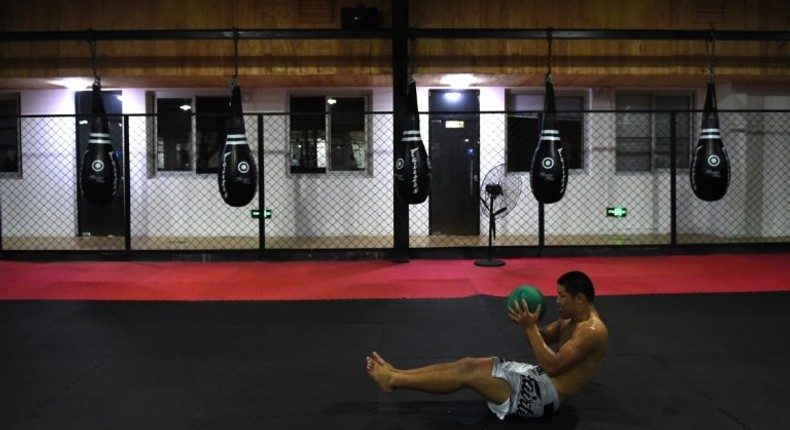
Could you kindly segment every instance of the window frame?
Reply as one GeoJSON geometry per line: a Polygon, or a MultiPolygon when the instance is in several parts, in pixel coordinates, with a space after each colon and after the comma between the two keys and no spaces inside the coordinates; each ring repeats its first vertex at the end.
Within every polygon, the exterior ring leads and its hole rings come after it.
{"type": "MultiPolygon", "coordinates": [[[[214,175],[218,173],[218,167],[214,169],[208,167],[206,171],[200,171],[198,165],[199,153],[198,118],[199,114],[197,106],[197,98],[219,98],[230,99],[227,89],[215,88],[216,89],[164,90],[146,91],[148,117],[150,121],[148,125],[150,130],[148,138],[149,143],[148,150],[148,158],[149,162],[148,173],[149,178],[159,175],[164,177],[171,176],[181,176],[190,174],[201,175],[214,175]],[[189,146],[190,170],[159,170],[157,158],[158,154],[158,123],[159,119],[157,108],[159,99],[190,99],[192,108],[190,113],[191,119],[190,137],[189,146]]],[[[221,152],[225,137],[222,136],[219,152],[221,152]]],[[[209,115],[219,115],[222,113],[210,113],[209,115]]]]}
{"type": "MultiPolygon", "coordinates": [[[[506,90],[505,99],[506,106],[505,129],[505,162],[508,173],[521,174],[530,174],[531,168],[528,161],[527,169],[521,170],[514,170],[509,162],[510,154],[510,118],[522,113],[535,113],[537,122],[537,132],[534,137],[534,146],[537,147],[540,131],[540,126],[542,119],[542,111],[545,100],[545,90],[506,90]],[[533,110],[514,109],[514,99],[518,96],[526,96],[541,97],[540,108],[533,110]]],[[[569,174],[582,173],[586,172],[588,164],[587,160],[588,154],[586,142],[587,123],[588,119],[586,113],[589,101],[587,93],[577,90],[555,91],[555,100],[562,99],[580,99],[580,110],[570,110],[564,111],[580,115],[579,151],[578,155],[579,167],[568,167],[569,174]]],[[[563,110],[558,108],[558,118],[562,115],[563,110]]],[[[563,148],[567,151],[568,146],[563,141],[563,148]]]]}
{"type": "MultiPolygon", "coordinates": [[[[19,179],[23,177],[22,148],[22,133],[21,100],[21,94],[17,92],[12,93],[0,93],[0,100],[4,101],[9,101],[16,105],[16,113],[10,115],[10,118],[16,117],[15,127],[8,127],[9,130],[15,130],[16,148],[16,170],[0,170],[0,178],[4,178],[19,179]]],[[[6,146],[12,146],[10,145],[0,145],[0,148],[6,146]]]]}
{"type": "Polygon", "coordinates": [[[202,112],[198,105],[200,98],[207,99],[211,99],[225,106],[229,106],[230,102],[230,95],[216,95],[196,94],[193,99],[194,113],[194,157],[195,173],[199,175],[215,175],[219,173],[221,162],[220,158],[223,151],[227,136],[227,127],[229,112],[226,108],[223,112],[202,112]],[[205,119],[210,118],[218,121],[219,128],[214,130],[209,129],[208,132],[218,132],[217,138],[216,167],[211,166],[212,153],[206,154],[206,167],[200,163],[202,154],[200,150],[202,134],[203,131],[200,126],[201,119],[205,119]]]}
{"type": "Polygon", "coordinates": [[[286,94],[286,107],[287,111],[286,134],[287,168],[286,166],[287,175],[302,177],[313,175],[323,177],[337,175],[355,175],[369,177],[373,176],[372,163],[373,144],[372,139],[372,123],[373,119],[370,110],[372,95],[372,91],[344,91],[294,91],[286,94]],[[344,170],[334,168],[332,164],[333,149],[332,138],[332,115],[330,105],[327,101],[331,99],[363,99],[363,110],[364,142],[365,152],[363,158],[365,163],[364,168],[344,170]],[[294,147],[292,139],[292,119],[295,114],[306,114],[313,113],[317,114],[321,112],[293,112],[293,98],[323,98],[324,132],[324,142],[323,146],[325,164],[324,171],[307,171],[308,169],[322,169],[322,167],[303,167],[306,171],[293,171],[295,167],[301,167],[292,165],[294,147]]]}
{"type": "Polygon", "coordinates": [[[194,113],[195,109],[195,97],[156,97],[154,100],[154,109],[155,151],[154,155],[155,159],[155,171],[158,173],[168,173],[195,172],[196,168],[195,164],[196,160],[196,140],[195,136],[196,130],[195,117],[194,113]],[[188,168],[184,169],[170,169],[164,168],[167,164],[167,160],[162,159],[163,167],[161,167],[159,158],[160,152],[164,155],[166,151],[164,147],[166,142],[159,143],[160,139],[164,139],[160,135],[160,101],[165,100],[189,100],[190,108],[188,113],[189,117],[189,128],[187,132],[187,136],[188,160],[188,168]]]}
{"type": "MultiPolygon", "coordinates": [[[[661,137],[657,135],[657,114],[669,114],[670,112],[687,113],[688,124],[685,136],[676,129],[676,137],[687,137],[686,157],[678,161],[682,164],[675,166],[676,169],[688,169],[690,165],[693,142],[694,119],[693,110],[696,95],[695,91],[662,91],[640,90],[617,91],[614,98],[615,118],[615,130],[614,167],[616,175],[631,174],[643,174],[668,173],[672,168],[669,158],[671,153],[657,152],[658,142],[661,137]],[[618,103],[620,96],[636,96],[649,97],[650,105],[647,109],[635,109],[635,113],[642,114],[649,114],[650,128],[650,148],[649,157],[650,169],[619,170],[617,162],[618,157],[621,153],[619,127],[621,119],[629,113],[618,103]],[[657,110],[657,98],[686,98],[687,104],[686,110],[669,110],[663,109],[657,110]],[[667,167],[657,167],[657,162],[662,156],[667,158],[667,167]]],[[[648,139],[647,136],[640,139],[648,139]]]]}

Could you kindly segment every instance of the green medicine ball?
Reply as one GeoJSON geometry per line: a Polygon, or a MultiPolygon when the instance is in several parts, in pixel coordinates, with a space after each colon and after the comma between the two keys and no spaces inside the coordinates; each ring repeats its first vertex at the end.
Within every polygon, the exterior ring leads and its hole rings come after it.
{"type": "Polygon", "coordinates": [[[517,287],[511,292],[507,298],[507,307],[508,313],[517,301],[520,305],[522,299],[526,300],[530,312],[535,312],[539,304],[541,307],[541,311],[539,316],[539,320],[542,320],[546,311],[546,304],[545,299],[541,292],[537,288],[527,285],[517,287]]]}

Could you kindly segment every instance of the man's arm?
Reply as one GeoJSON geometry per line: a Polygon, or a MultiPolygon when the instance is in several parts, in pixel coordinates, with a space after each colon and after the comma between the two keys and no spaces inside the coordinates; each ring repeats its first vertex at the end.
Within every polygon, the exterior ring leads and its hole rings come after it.
{"type": "Polygon", "coordinates": [[[536,356],[537,360],[545,372],[550,376],[557,376],[567,371],[575,365],[599,349],[603,344],[600,332],[591,327],[584,325],[577,328],[577,332],[555,352],[548,346],[536,324],[523,327],[525,334],[536,356]]]}
{"type": "Polygon", "coordinates": [[[562,320],[559,319],[555,321],[540,328],[540,332],[546,344],[551,345],[559,342],[562,324],[561,323],[562,320]]]}
{"type": "Polygon", "coordinates": [[[586,357],[594,353],[606,345],[605,335],[593,326],[584,323],[576,327],[569,340],[564,343],[556,352],[549,347],[537,323],[541,308],[539,305],[535,312],[530,312],[525,301],[522,306],[516,305],[509,313],[510,318],[521,326],[525,336],[529,342],[541,367],[550,376],[556,376],[565,372],[586,357]]]}

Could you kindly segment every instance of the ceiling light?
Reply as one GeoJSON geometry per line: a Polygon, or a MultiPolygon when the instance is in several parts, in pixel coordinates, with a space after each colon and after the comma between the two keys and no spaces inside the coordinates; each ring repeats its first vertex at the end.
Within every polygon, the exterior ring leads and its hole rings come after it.
{"type": "Polygon", "coordinates": [[[461,98],[461,93],[453,91],[445,93],[444,94],[444,98],[449,102],[453,103],[459,101],[461,98]]]}
{"type": "Polygon", "coordinates": [[[93,81],[87,78],[79,77],[67,77],[65,78],[60,78],[48,81],[51,84],[60,86],[66,88],[71,91],[77,91],[84,90],[92,86],[93,81]]]}
{"type": "Polygon", "coordinates": [[[456,88],[463,88],[479,82],[479,79],[472,74],[449,74],[441,77],[440,83],[456,88]]]}

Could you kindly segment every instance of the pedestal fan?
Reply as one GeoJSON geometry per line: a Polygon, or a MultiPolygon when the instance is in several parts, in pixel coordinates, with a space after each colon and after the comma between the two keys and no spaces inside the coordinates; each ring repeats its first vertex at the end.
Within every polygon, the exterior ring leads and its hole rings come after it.
{"type": "Polygon", "coordinates": [[[521,193],[521,178],[515,174],[507,174],[505,165],[501,164],[491,169],[484,178],[481,184],[481,211],[489,215],[489,228],[487,258],[475,261],[475,265],[486,267],[496,267],[504,265],[504,261],[492,258],[492,248],[496,235],[496,219],[504,217],[516,207],[521,193]]]}

